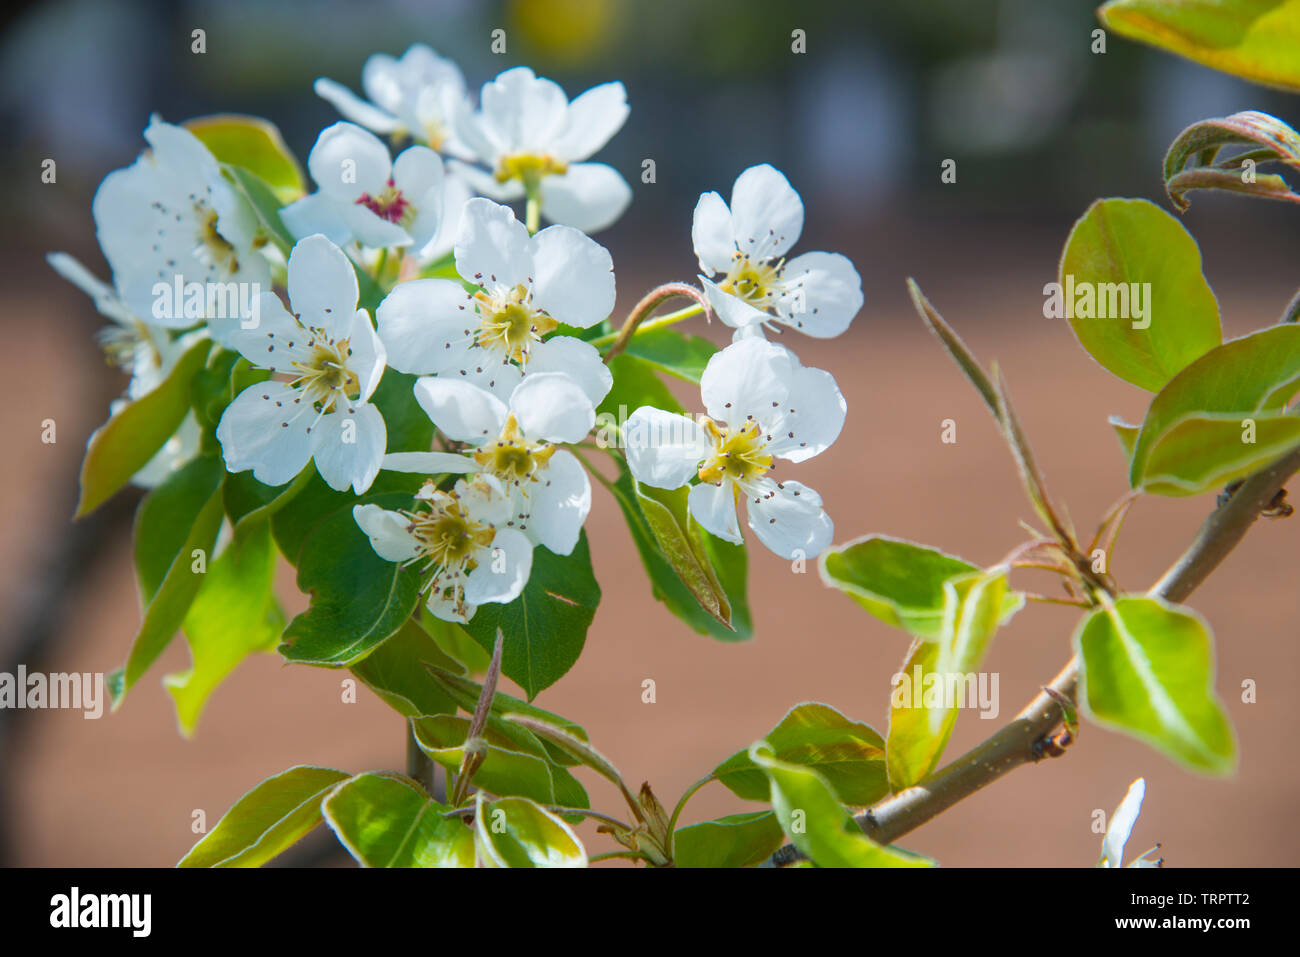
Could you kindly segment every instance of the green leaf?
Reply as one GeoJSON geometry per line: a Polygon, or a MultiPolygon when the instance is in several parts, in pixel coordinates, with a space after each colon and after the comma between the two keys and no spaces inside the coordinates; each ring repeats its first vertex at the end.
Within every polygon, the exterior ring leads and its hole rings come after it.
{"type": "MultiPolygon", "coordinates": [[[[1157,444],[1184,419],[1194,416],[1237,418],[1239,437],[1241,420],[1247,418],[1269,418],[1266,414],[1281,411],[1300,388],[1300,325],[1284,324],[1229,341],[1209,352],[1178,375],[1155,397],[1147,413],[1135,445],[1130,468],[1130,481],[1133,488],[1144,487],[1148,476],[1149,461],[1157,444]]],[[[1170,458],[1163,459],[1167,471],[1170,458]]]]}
{"type": "Polygon", "coordinates": [[[475,816],[475,843],[480,863],[489,867],[527,868],[542,867],[587,867],[587,856],[576,834],[563,820],[526,798],[508,797],[490,802],[484,801],[480,791],[478,810],[475,816]]]}
{"type": "MultiPolygon", "coordinates": [[[[499,796],[521,796],[549,805],[582,808],[589,808],[589,799],[584,788],[567,770],[549,762],[539,746],[534,754],[517,750],[513,740],[490,727],[483,733],[486,744],[485,756],[473,779],[475,786],[499,796]]],[[[448,715],[416,719],[413,725],[417,743],[428,756],[454,774],[458,772],[464,759],[464,746],[470,727],[470,719],[448,715]]]]}
{"type": "Polygon", "coordinates": [[[1177,219],[1146,200],[1106,199],[1095,202],[1074,226],[1064,249],[1059,268],[1060,304],[1082,346],[1101,365],[1121,379],[1153,392],[1160,390],[1174,375],[1221,342],[1218,303],[1202,273],[1199,246],[1177,219]],[[1135,308],[1139,298],[1144,308],[1135,308]]]}
{"type": "Polygon", "coordinates": [[[1182,212],[1190,205],[1184,194],[1195,189],[1221,189],[1254,197],[1300,203],[1300,195],[1291,190],[1286,181],[1278,175],[1258,173],[1255,166],[1279,160],[1300,170],[1300,134],[1277,118],[1259,111],[1243,111],[1227,117],[1203,120],[1187,128],[1171,145],[1165,157],[1164,174],[1166,191],[1172,204],[1182,212]],[[1223,147],[1250,147],[1225,161],[1217,159],[1223,147]],[[1255,165],[1245,166],[1247,158],[1255,165]]]}
{"type": "Polygon", "coordinates": [[[1127,423],[1117,416],[1112,416],[1107,419],[1120,443],[1127,460],[1131,461],[1141,426],[1127,423]]]}
{"type": "MultiPolygon", "coordinates": [[[[764,739],[776,759],[816,770],[831,784],[848,805],[866,807],[890,793],[885,763],[885,742],[877,732],[866,724],[849,719],[832,707],[818,703],[803,703],[793,708],[764,739]]],[[[769,799],[769,785],[766,774],[751,761],[748,750],[738,752],[714,769],[712,776],[742,799],[765,801],[769,799]]]]}
{"type": "Polygon", "coordinates": [[[210,832],[199,841],[176,865],[181,868],[258,867],[280,854],[312,830],[321,820],[321,800],[334,786],[350,777],[346,772],[320,767],[296,766],[263,781],[237,801],[210,832]]]}
{"type": "Polygon", "coordinates": [[[745,548],[719,539],[701,528],[692,520],[687,525],[691,532],[690,537],[702,552],[702,560],[693,550],[689,554],[709,569],[704,578],[711,590],[716,584],[730,609],[730,625],[723,624],[719,618],[707,612],[674,569],[661,547],[644,510],[650,508],[669,509],[661,502],[645,504],[637,493],[636,482],[620,459],[620,474],[617,481],[607,486],[622,510],[633,540],[650,580],[654,597],[665,604],[671,612],[698,633],[726,641],[744,640],[752,636],[753,630],[746,594],[747,557],[745,548]]]}
{"type": "Polygon", "coordinates": [[[474,833],[461,818],[443,816],[451,809],[430,799],[413,780],[390,772],[369,772],[357,776],[338,786],[323,800],[322,809],[326,821],[349,853],[364,867],[474,867],[474,833]]]}
{"type": "Polygon", "coordinates": [[[190,409],[190,383],[202,365],[212,344],[204,338],[183,354],[165,380],[149,393],[129,403],[92,434],[88,442],[80,478],[80,496],[75,515],[79,518],[91,512],[115,493],[149,462],[175,432],[190,409]]]}
{"type": "Polygon", "coordinates": [[[675,866],[685,868],[742,868],[755,867],[767,860],[782,843],[784,838],[783,832],[774,812],[769,810],[728,816],[715,820],[687,826],[676,831],[673,840],[673,860],[675,866]]]}
{"type": "Polygon", "coordinates": [[[227,474],[223,489],[223,502],[227,518],[233,524],[235,540],[240,539],[258,526],[265,524],[269,527],[269,519],[287,505],[311,480],[315,473],[314,465],[308,464],[290,484],[276,487],[267,486],[253,478],[251,471],[227,474]]]}
{"type": "Polygon", "coordinates": [[[456,665],[447,669],[457,673],[465,673],[472,677],[484,675],[490,666],[492,656],[464,631],[460,624],[439,619],[426,606],[421,605],[417,616],[422,628],[431,636],[438,646],[456,665]]]}
{"type": "Polygon", "coordinates": [[[282,202],[289,202],[301,196],[305,188],[302,170],[274,124],[263,118],[233,114],[221,114],[193,119],[182,124],[201,141],[219,162],[246,169],[258,176],[270,186],[282,202]]]}
{"type": "Polygon", "coordinates": [[[530,699],[564,675],[578,659],[602,593],[592,572],[590,555],[584,531],[570,556],[558,556],[543,547],[535,548],[531,573],[523,593],[511,603],[481,605],[464,628],[485,649],[493,648],[498,627],[503,632],[502,672],[523,688],[530,699]]]}
{"type": "MultiPolygon", "coordinates": [[[[869,535],[830,549],[823,554],[820,561],[822,579],[827,585],[843,591],[874,616],[923,639],[931,640],[939,638],[943,622],[946,581],[978,571],[976,566],[943,552],[903,540],[881,535],[869,535]]],[[[1012,592],[1002,615],[1004,621],[1023,605],[1023,598],[1012,592]]]]}
{"type": "Polygon", "coordinates": [[[390,453],[410,451],[428,452],[433,446],[434,426],[428,416],[420,407],[414,397],[413,387],[418,377],[387,368],[370,400],[379,410],[384,418],[387,435],[386,451],[390,453]]]}
{"type": "Polygon", "coordinates": [[[179,629],[205,578],[208,563],[222,519],[221,490],[224,469],[216,456],[200,456],[178,470],[146,497],[137,513],[134,532],[136,565],[144,607],[141,625],[131,645],[125,665],[108,677],[115,710],[126,694],[166,648],[179,629]]]}
{"type": "Polygon", "coordinates": [[[284,204],[271,186],[255,173],[236,165],[227,164],[223,168],[233,182],[238,192],[249,204],[265,236],[287,258],[296,241],[281,219],[279,211],[284,204]]]}
{"type": "Polygon", "coordinates": [[[625,352],[614,357],[608,364],[614,379],[612,388],[597,408],[598,415],[610,416],[621,425],[637,408],[648,405],[671,412],[684,413],[684,409],[656,372],[656,367],[648,361],[625,352]]]}
{"type": "Polygon", "coordinates": [[[897,849],[878,845],[864,834],[841,803],[834,790],[822,775],[810,768],[778,760],[766,742],[758,742],[749,749],[749,759],[763,770],[770,783],[772,804],[784,833],[799,850],[819,867],[929,867],[932,862],[897,849]]]}
{"type": "Polygon", "coordinates": [[[629,342],[623,354],[634,356],[645,361],[661,372],[698,384],[710,358],[718,351],[718,347],[703,337],[684,334],[674,329],[662,328],[638,333],[629,342]]]}
{"type": "Polygon", "coordinates": [[[1213,691],[1214,671],[1212,639],[1207,625],[1191,610],[1152,597],[1132,596],[1117,599],[1112,606],[1093,611],[1080,623],[1072,642],[1081,662],[1080,701],[1084,712],[1100,724],[1130,734],[1191,769],[1217,775],[1230,773],[1236,765],[1236,747],[1232,728],[1223,706],[1213,691]]]}
{"type": "MultiPolygon", "coordinates": [[[[357,525],[350,509],[344,508],[324,519],[306,536],[298,565],[297,579],[300,590],[311,595],[310,608],[293,619],[285,631],[279,651],[287,660],[322,665],[341,666],[354,664],[401,627],[415,609],[419,595],[420,579],[418,569],[383,560],[374,550],[366,534],[357,525]]],[[[410,505],[409,497],[399,493],[366,496],[356,501],[369,502],[391,509],[410,505]]]]}
{"type": "Polygon", "coordinates": [[[1300,0],[1197,0],[1193,3],[1170,0],[1112,0],[1097,12],[1102,23],[1119,35],[1155,46],[1201,64],[1258,83],[1300,93],[1300,0]]]}
{"type": "Polygon", "coordinates": [[[626,790],[621,774],[608,758],[599,752],[584,738],[580,738],[555,724],[532,716],[507,712],[504,717],[509,722],[530,732],[539,739],[557,747],[577,762],[589,767],[622,789],[626,790]]]}
{"type": "Polygon", "coordinates": [[[1238,414],[1197,414],[1181,419],[1165,431],[1151,448],[1143,467],[1142,487],[1146,492],[1174,496],[1194,495],[1217,489],[1232,481],[1250,474],[1300,446],[1300,416],[1278,412],[1243,417],[1238,414]]]}
{"type": "Polygon", "coordinates": [[[461,667],[443,652],[432,637],[413,619],[408,619],[396,633],[381,643],[351,668],[352,673],[394,710],[406,717],[455,713],[457,703],[423,666],[427,662],[455,672],[461,667]]]}
{"type": "Polygon", "coordinates": [[[944,583],[945,598],[943,620],[937,642],[914,641],[901,673],[894,677],[890,723],[886,749],[889,780],[896,791],[918,783],[936,768],[954,728],[960,706],[978,703],[978,669],[1000,624],[1004,621],[1008,598],[1017,596],[1008,589],[1006,569],[1000,567],[953,578],[944,583]]]}
{"type": "Polygon", "coordinates": [[[350,490],[336,491],[330,488],[319,475],[313,463],[308,465],[306,484],[281,508],[270,516],[273,536],[279,549],[292,566],[298,567],[305,542],[309,534],[324,522],[344,512],[351,516],[353,506],[374,500],[381,495],[401,495],[401,504],[397,507],[409,508],[414,502],[414,495],[426,478],[413,473],[381,471],[365,495],[357,498],[350,490]]]}
{"type": "Polygon", "coordinates": [[[186,737],[192,735],[206,701],[221,681],[251,653],[273,650],[285,623],[272,589],[276,554],[267,523],[261,522],[251,532],[232,540],[207,571],[182,624],[192,659],[191,667],[183,672],[164,676],[163,683],[173,697],[181,730],[186,737]]]}
{"type": "Polygon", "coordinates": [[[637,504],[663,556],[675,574],[705,612],[728,630],[732,630],[730,601],[715,572],[704,549],[702,536],[707,534],[691,517],[687,504],[688,487],[672,490],[655,489],[633,481],[633,486],[637,504]]]}

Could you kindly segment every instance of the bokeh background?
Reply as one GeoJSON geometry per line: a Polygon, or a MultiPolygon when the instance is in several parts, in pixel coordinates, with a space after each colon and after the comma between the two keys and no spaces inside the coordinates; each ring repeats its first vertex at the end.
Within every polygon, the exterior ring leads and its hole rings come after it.
{"type": "MultiPolygon", "coordinates": [[[[125,381],[105,365],[92,336],[101,323],[85,296],[57,279],[42,256],[67,249],[103,275],[89,204],[102,176],[134,159],[151,111],[173,121],[225,110],[269,116],[301,158],[336,114],[310,90],[322,74],[357,88],[365,56],[423,41],[460,62],[473,89],[510,65],[529,64],[575,95],[598,81],[622,79],[632,107],[629,123],[601,155],[635,186],[632,208],[598,239],[613,252],[622,309],[653,284],[695,275],[689,229],[695,198],[761,161],[785,171],[808,205],[802,249],[842,250],[862,273],[867,304],[849,334],[834,342],[791,341],[805,363],[830,369],[846,394],[850,414],[841,440],[799,476],[822,492],[841,541],[870,531],[903,536],[988,564],[1017,545],[1030,512],[990,417],[910,309],[903,282],[911,274],[983,359],[1001,363],[1053,489],[1085,529],[1126,489],[1122,456],[1105,416],[1141,417],[1146,396],[1095,366],[1063,323],[1042,318],[1043,293],[1071,224],[1097,196],[1162,197],[1159,169],[1165,146],[1190,121],[1255,107],[1300,125],[1300,101],[1110,37],[1104,55],[1090,52],[1096,15],[1089,0],[932,0],[836,3],[549,0],[506,2],[149,2],[72,0],[8,8],[0,50],[2,233],[0,532],[0,670],[108,671],[122,662],[140,615],[128,548],[133,492],[80,523],[70,522],[83,443],[125,381]],[[490,31],[506,28],[508,53],[490,53],[490,31]],[[40,444],[44,418],[57,420],[58,443],[40,444]],[[958,443],[940,443],[944,418],[958,421],[958,443]],[[57,183],[40,183],[42,159],[57,160],[57,183]],[[940,182],[943,159],[957,159],[957,183],[940,182]],[[207,53],[190,53],[192,29],[206,30],[207,53]],[[807,31],[807,53],[790,52],[794,28],[807,31]],[[643,159],[655,159],[657,182],[640,182],[643,159]]],[[[77,712],[0,712],[0,863],[32,865],[171,865],[193,844],[192,811],[204,809],[210,826],[252,784],[298,762],[362,770],[403,765],[403,721],[363,689],[357,704],[340,702],[340,674],[256,657],[217,691],[192,741],[180,737],[158,677],[188,664],[179,640],[118,713],[88,722],[77,712]]],[[[949,865],[1091,866],[1099,853],[1092,812],[1113,809],[1134,777],[1146,775],[1149,796],[1130,851],[1161,842],[1169,866],[1300,864],[1295,746],[1300,519],[1263,523],[1192,600],[1218,634],[1218,687],[1240,732],[1241,771],[1229,781],[1197,778],[1129,739],[1089,726],[1065,757],[1015,772],[902,842],[949,865]],[[1258,682],[1258,703],[1240,700],[1245,680],[1258,682]]],[[[598,487],[588,531],[604,598],[578,666],[538,702],[581,722],[633,783],[648,779],[666,803],[718,761],[758,738],[798,701],[821,700],[884,730],[890,681],[908,641],[757,546],[750,554],[755,639],[727,646],[690,633],[654,601],[617,509],[598,487]],[[657,681],[657,703],[641,703],[643,679],[657,681]]],[[[1275,321],[1300,280],[1295,209],[1199,194],[1184,221],[1200,241],[1229,336],[1275,321]]],[[[999,635],[987,668],[1000,672],[1002,719],[1011,716],[1068,658],[1073,610],[1036,604],[999,635]]],[[[1125,587],[1143,589],[1179,554],[1213,502],[1145,500],[1132,513],[1111,569],[1125,587]]],[[[716,784],[693,800],[686,821],[747,809],[716,784]]],[[[948,752],[955,757],[998,724],[964,713],[948,752]]],[[[290,862],[338,863],[329,835],[318,832],[290,862]]],[[[613,807],[617,795],[589,781],[596,807],[613,807]]],[[[285,574],[286,605],[301,607],[285,574]]]]}

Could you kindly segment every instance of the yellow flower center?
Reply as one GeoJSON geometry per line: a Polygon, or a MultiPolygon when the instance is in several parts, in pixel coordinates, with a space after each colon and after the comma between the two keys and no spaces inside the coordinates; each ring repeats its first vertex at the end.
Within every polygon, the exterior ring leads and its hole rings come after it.
{"type": "Polygon", "coordinates": [[[777,286],[783,266],[783,260],[773,264],[766,261],[755,261],[739,251],[733,254],[733,263],[724,280],[719,284],[719,288],[740,298],[759,308],[765,308],[771,305],[777,291],[777,286]]]}
{"type": "Polygon", "coordinates": [[[531,443],[523,436],[513,413],[510,413],[498,439],[478,449],[474,454],[475,461],[496,477],[509,484],[518,485],[525,481],[536,481],[536,472],[545,467],[555,450],[554,446],[544,443],[531,443]]]}
{"type": "Polygon", "coordinates": [[[218,212],[202,203],[196,203],[196,211],[201,221],[198,243],[202,258],[220,267],[228,275],[236,272],[239,267],[238,257],[234,247],[217,230],[218,212]]]}
{"type": "MultiPolygon", "coordinates": [[[[492,543],[495,533],[491,526],[477,522],[470,518],[455,492],[434,490],[424,498],[429,510],[406,513],[410,519],[408,529],[417,541],[420,554],[433,566],[440,570],[472,569],[476,564],[472,557],[475,551],[492,543]]],[[[440,576],[436,574],[429,584],[437,586],[440,576]]]]}
{"type": "Polygon", "coordinates": [[[544,176],[551,174],[564,174],[567,170],[567,163],[546,154],[517,153],[504,156],[499,159],[494,175],[497,182],[504,183],[512,179],[518,179],[526,186],[536,186],[544,176]]]}
{"type": "Polygon", "coordinates": [[[765,452],[766,442],[757,422],[751,419],[740,429],[734,432],[710,420],[705,422],[704,427],[713,445],[713,450],[700,467],[698,474],[702,481],[716,484],[728,478],[743,486],[764,475],[772,468],[773,456],[765,452]]]}
{"type": "Polygon", "coordinates": [[[321,411],[329,411],[340,397],[356,398],[360,393],[360,385],[357,375],[346,365],[351,353],[349,339],[334,340],[322,337],[312,339],[309,345],[311,356],[307,361],[293,361],[292,366],[299,374],[288,383],[292,386],[302,388],[309,401],[319,405],[321,411]]]}
{"type": "Polygon", "coordinates": [[[479,316],[479,325],[475,338],[475,344],[501,353],[504,357],[521,365],[526,365],[531,346],[558,327],[558,323],[543,311],[533,307],[528,303],[529,291],[523,284],[512,289],[490,295],[483,291],[475,296],[479,316]]]}

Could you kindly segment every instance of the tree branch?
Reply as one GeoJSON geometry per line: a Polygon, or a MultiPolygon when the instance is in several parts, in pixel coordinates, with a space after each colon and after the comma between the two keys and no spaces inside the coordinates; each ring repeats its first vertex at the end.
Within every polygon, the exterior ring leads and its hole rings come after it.
{"type": "MultiPolygon", "coordinates": [[[[978,746],[944,767],[925,781],[888,797],[855,819],[865,833],[880,844],[891,843],[967,797],[1020,766],[1042,760],[1044,740],[1065,720],[1061,703],[1045,688],[1016,718],[978,746]]],[[[1208,517],[1190,546],[1150,590],[1151,595],[1179,603],[1194,591],[1236,547],[1263,511],[1272,506],[1281,488],[1300,468],[1300,447],[1247,479],[1208,517]]],[[[1078,662],[1073,657],[1047,687],[1073,702],[1077,688],[1078,662]]],[[[785,845],[774,853],[765,866],[784,866],[803,856],[791,845],[785,845]]]]}

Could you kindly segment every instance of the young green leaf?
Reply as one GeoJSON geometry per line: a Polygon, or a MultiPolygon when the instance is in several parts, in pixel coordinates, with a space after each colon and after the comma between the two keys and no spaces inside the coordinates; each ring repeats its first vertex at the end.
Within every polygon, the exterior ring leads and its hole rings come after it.
{"type": "Polygon", "coordinates": [[[531,573],[523,593],[511,603],[482,605],[464,628],[485,650],[493,647],[498,627],[505,637],[501,671],[524,689],[530,699],[564,675],[575,663],[585,643],[586,635],[600,600],[601,592],[592,572],[587,540],[584,532],[570,555],[559,556],[542,547],[535,548],[531,573]]]}
{"type": "Polygon", "coordinates": [[[911,786],[930,774],[937,766],[953,730],[960,707],[978,702],[979,677],[977,673],[999,625],[1003,622],[1008,597],[1019,597],[1009,591],[1005,568],[994,568],[945,581],[944,615],[937,642],[914,642],[901,674],[895,676],[886,752],[889,779],[895,791],[911,786]]]}
{"type": "Polygon", "coordinates": [[[1261,198],[1300,203],[1300,198],[1281,176],[1256,172],[1256,165],[1277,161],[1284,162],[1300,170],[1300,134],[1277,118],[1257,111],[1244,111],[1222,118],[1203,120],[1187,128],[1170,146],[1164,164],[1165,187],[1171,203],[1182,212],[1190,206],[1184,195],[1194,189],[1221,189],[1261,198]],[[1251,148],[1225,160],[1216,159],[1223,147],[1247,147],[1251,148]]]}
{"type": "Polygon", "coordinates": [[[1300,93],[1300,0],[1198,0],[1194,3],[1171,0],[1110,0],[1097,12],[1104,26],[1122,36],[1158,47],[1212,68],[1262,84],[1300,93]]]}
{"type": "Polygon", "coordinates": [[[673,862],[675,866],[685,868],[742,868],[755,867],[764,862],[783,843],[783,832],[774,812],[769,810],[728,816],[688,826],[677,830],[673,839],[673,862]]]}
{"type": "Polygon", "coordinates": [[[1116,435],[1124,452],[1125,458],[1131,461],[1141,426],[1129,424],[1117,416],[1109,416],[1108,421],[1116,435]]]}
{"type": "Polygon", "coordinates": [[[274,190],[279,201],[290,202],[304,193],[304,181],[301,168],[275,125],[264,118],[232,114],[221,114],[188,120],[183,125],[201,141],[218,161],[248,170],[259,177],[274,190]]]}
{"type": "Polygon", "coordinates": [[[258,867],[277,856],[295,843],[321,822],[321,799],[349,776],[346,772],[320,767],[296,766],[263,781],[238,800],[207,835],[202,838],[176,865],[183,868],[238,867],[258,867]]]}
{"type": "Polygon", "coordinates": [[[658,371],[698,384],[705,368],[712,355],[717,352],[717,346],[702,337],[684,334],[674,329],[662,328],[639,332],[629,342],[623,354],[637,357],[652,365],[658,371]]]}
{"type": "Polygon", "coordinates": [[[91,512],[115,493],[149,462],[175,432],[190,409],[190,383],[203,365],[212,343],[204,338],[183,354],[165,380],[151,391],[129,403],[90,436],[81,470],[80,496],[75,515],[79,518],[91,512]]]}
{"type": "Polygon", "coordinates": [[[644,486],[634,480],[633,486],[637,504],[659,548],[660,553],[703,610],[728,630],[732,630],[730,602],[704,550],[702,535],[706,534],[691,518],[687,505],[688,489],[664,490],[644,486]]]}
{"type": "MultiPolygon", "coordinates": [[[[1300,388],[1300,325],[1284,324],[1265,329],[1220,345],[1180,372],[1152,401],[1135,444],[1130,469],[1130,481],[1133,488],[1146,486],[1154,448],[1188,417],[1236,418],[1238,438],[1251,438],[1242,427],[1243,420],[1269,418],[1268,414],[1282,411],[1300,388]]],[[[1176,460],[1173,450],[1156,462],[1167,473],[1176,460]]],[[[1225,465],[1229,473],[1240,457],[1235,449],[1225,465]]],[[[1185,441],[1170,448],[1186,456],[1187,445],[1185,441]]],[[[1200,469],[1206,471],[1206,456],[1200,456],[1200,469]]],[[[1279,437],[1270,425],[1270,434],[1279,437]]]]}
{"type": "Polygon", "coordinates": [[[412,617],[397,632],[381,643],[351,668],[352,673],[402,716],[410,718],[426,715],[455,714],[457,703],[422,665],[431,663],[455,672],[461,670],[459,665],[444,653],[433,638],[412,617]]]}
{"type": "Polygon", "coordinates": [[[474,824],[475,846],[482,866],[511,868],[566,867],[587,867],[587,855],[576,834],[561,818],[525,798],[510,797],[488,802],[479,791],[474,824]]]}
{"type": "MultiPolygon", "coordinates": [[[[891,625],[901,628],[922,639],[933,640],[939,637],[943,620],[945,595],[944,584],[947,580],[978,571],[976,566],[943,552],[903,540],[881,535],[869,535],[829,549],[820,558],[821,577],[827,585],[843,591],[874,616],[891,625]]],[[[1003,615],[1004,622],[1023,604],[1023,595],[1009,592],[1003,615]]]]}
{"type": "Polygon", "coordinates": [[[205,704],[216,687],[251,653],[274,650],[285,622],[272,590],[276,554],[267,523],[258,523],[252,531],[230,542],[209,568],[184,619],[183,628],[193,664],[186,671],[165,676],[162,682],[174,700],[178,722],[185,737],[192,735],[205,704]]]}
{"type": "Polygon", "coordinates": [[[1236,413],[1192,414],[1171,425],[1157,440],[1149,452],[1143,467],[1142,487],[1145,492],[1173,496],[1195,495],[1220,488],[1255,471],[1300,446],[1300,416],[1279,412],[1268,412],[1244,417],[1236,413]]]}
{"type": "Polygon", "coordinates": [[[1074,634],[1074,648],[1081,663],[1080,702],[1084,712],[1099,723],[1138,738],[1190,769],[1212,774],[1229,774],[1236,765],[1236,746],[1230,722],[1213,689],[1214,670],[1212,640],[1206,624],[1191,611],[1154,597],[1123,597],[1085,617],[1074,634]]]}
{"type": "MultiPolygon", "coordinates": [[[[818,703],[803,703],[793,708],[764,738],[777,760],[818,770],[848,805],[866,807],[890,793],[885,763],[885,742],[877,732],[866,724],[849,719],[832,707],[818,703]]],[[[752,762],[747,750],[738,752],[715,769],[712,776],[742,799],[765,801],[769,796],[769,784],[763,771],[752,762]]]]}
{"type": "Polygon", "coordinates": [[[760,741],[749,749],[749,759],[764,772],[770,784],[772,804],[783,831],[796,848],[819,867],[929,867],[933,862],[894,848],[878,845],[862,832],[824,777],[816,771],[801,765],[784,762],[776,758],[772,748],[760,741]]]}
{"type": "Polygon", "coordinates": [[[334,789],[321,804],[325,820],[348,851],[363,867],[474,867],[474,833],[461,818],[445,816],[450,809],[430,799],[413,780],[390,772],[369,772],[352,778],[334,789]]]}
{"type": "Polygon", "coordinates": [[[1071,230],[1059,266],[1059,304],[1081,344],[1098,363],[1118,377],[1147,390],[1158,392],[1172,377],[1221,342],[1218,303],[1202,273],[1200,252],[1195,240],[1175,218],[1147,200],[1109,199],[1096,201],[1071,230]]]}

